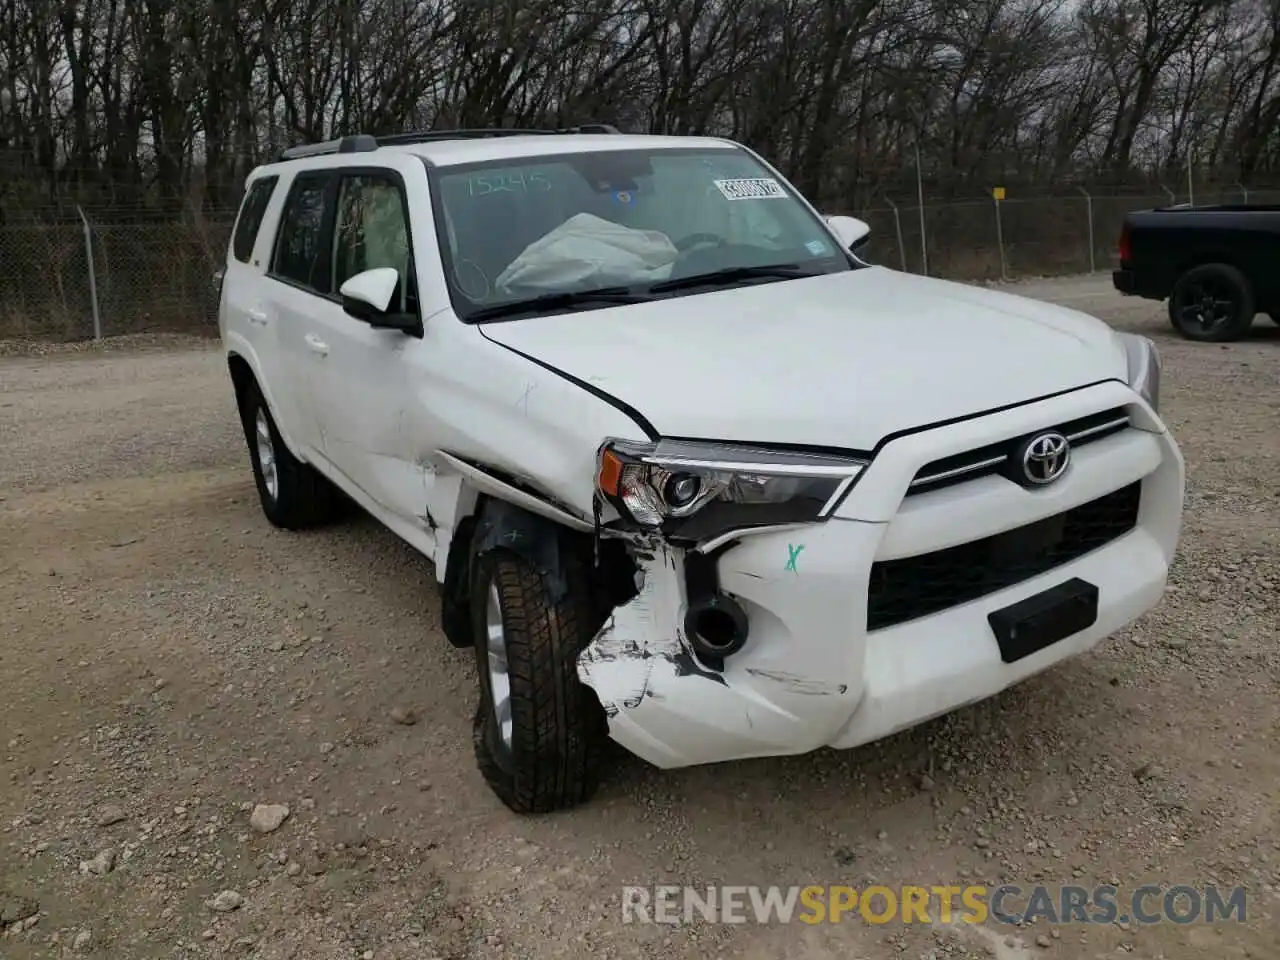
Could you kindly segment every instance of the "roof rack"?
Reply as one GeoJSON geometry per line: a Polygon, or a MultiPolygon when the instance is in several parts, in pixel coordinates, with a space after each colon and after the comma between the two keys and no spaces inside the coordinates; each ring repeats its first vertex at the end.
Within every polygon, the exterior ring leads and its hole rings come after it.
{"type": "Polygon", "coordinates": [[[558,129],[484,128],[421,131],[379,136],[356,134],[332,140],[292,147],[282,151],[279,161],[339,153],[361,153],[374,151],[383,146],[403,145],[454,140],[512,136],[576,134],[619,134],[620,130],[609,124],[593,123],[558,129]]]}

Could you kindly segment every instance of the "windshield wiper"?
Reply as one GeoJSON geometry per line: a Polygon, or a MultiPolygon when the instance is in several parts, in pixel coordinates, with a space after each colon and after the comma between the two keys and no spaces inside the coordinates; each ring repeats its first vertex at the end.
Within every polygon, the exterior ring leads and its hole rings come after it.
{"type": "Polygon", "coordinates": [[[648,291],[655,294],[702,286],[733,283],[756,279],[788,279],[817,276],[818,272],[802,268],[798,263],[735,267],[682,277],[657,283],[649,287],[648,291]]]}
{"type": "Polygon", "coordinates": [[[592,290],[548,293],[529,298],[510,301],[483,307],[468,314],[466,319],[470,321],[487,320],[533,313],[599,305],[604,306],[649,302],[652,298],[646,293],[634,291],[626,287],[612,287],[592,290]]]}

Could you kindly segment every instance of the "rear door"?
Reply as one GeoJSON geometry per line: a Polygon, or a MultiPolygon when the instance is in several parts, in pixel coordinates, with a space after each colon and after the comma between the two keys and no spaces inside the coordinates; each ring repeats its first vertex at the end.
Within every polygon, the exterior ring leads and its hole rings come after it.
{"type": "Polygon", "coordinates": [[[284,432],[293,445],[295,453],[309,462],[323,458],[323,440],[312,391],[313,377],[327,358],[328,346],[315,332],[318,315],[335,309],[330,290],[333,189],[336,179],[330,170],[299,172],[289,185],[265,283],[265,312],[276,336],[276,351],[281,369],[275,396],[280,416],[285,419],[284,432]]]}
{"type": "Polygon", "coordinates": [[[220,282],[220,331],[224,341],[238,351],[251,354],[266,390],[271,393],[284,379],[276,340],[277,330],[270,325],[264,264],[270,261],[273,231],[262,226],[277,219],[282,200],[277,190],[280,180],[279,175],[267,175],[248,181],[235,226],[226,264],[220,282]]]}

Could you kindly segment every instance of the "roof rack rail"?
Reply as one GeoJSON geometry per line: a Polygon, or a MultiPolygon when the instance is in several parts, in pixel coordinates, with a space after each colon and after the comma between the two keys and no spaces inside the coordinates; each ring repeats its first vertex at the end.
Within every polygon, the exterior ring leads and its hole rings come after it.
{"type": "Polygon", "coordinates": [[[279,159],[283,161],[305,157],[339,153],[348,153],[369,152],[377,149],[379,145],[375,138],[366,134],[356,134],[332,140],[309,144],[305,144],[289,148],[282,152],[279,159]]]}
{"type": "Polygon", "coordinates": [[[280,156],[280,161],[338,153],[357,153],[370,152],[382,146],[404,145],[453,140],[513,136],[575,134],[620,134],[619,130],[610,124],[590,123],[559,129],[484,128],[420,131],[378,136],[358,134],[311,144],[305,144],[285,149],[280,156]]]}

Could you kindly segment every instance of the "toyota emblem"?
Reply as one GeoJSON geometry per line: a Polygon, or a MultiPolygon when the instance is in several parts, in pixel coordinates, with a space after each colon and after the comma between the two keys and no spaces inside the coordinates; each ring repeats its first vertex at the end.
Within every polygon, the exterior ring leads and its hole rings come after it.
{"type": "Polygon", "coordinates": [[[1060,478],[1066,470],[1070,462],[1070,445],[1067,437],[1057,432],[1046,432],[1033,437],[1022,446],[1020,466],[1023,476],[1028,484],[1040,486],[1052,483],[1060,478]]]}

